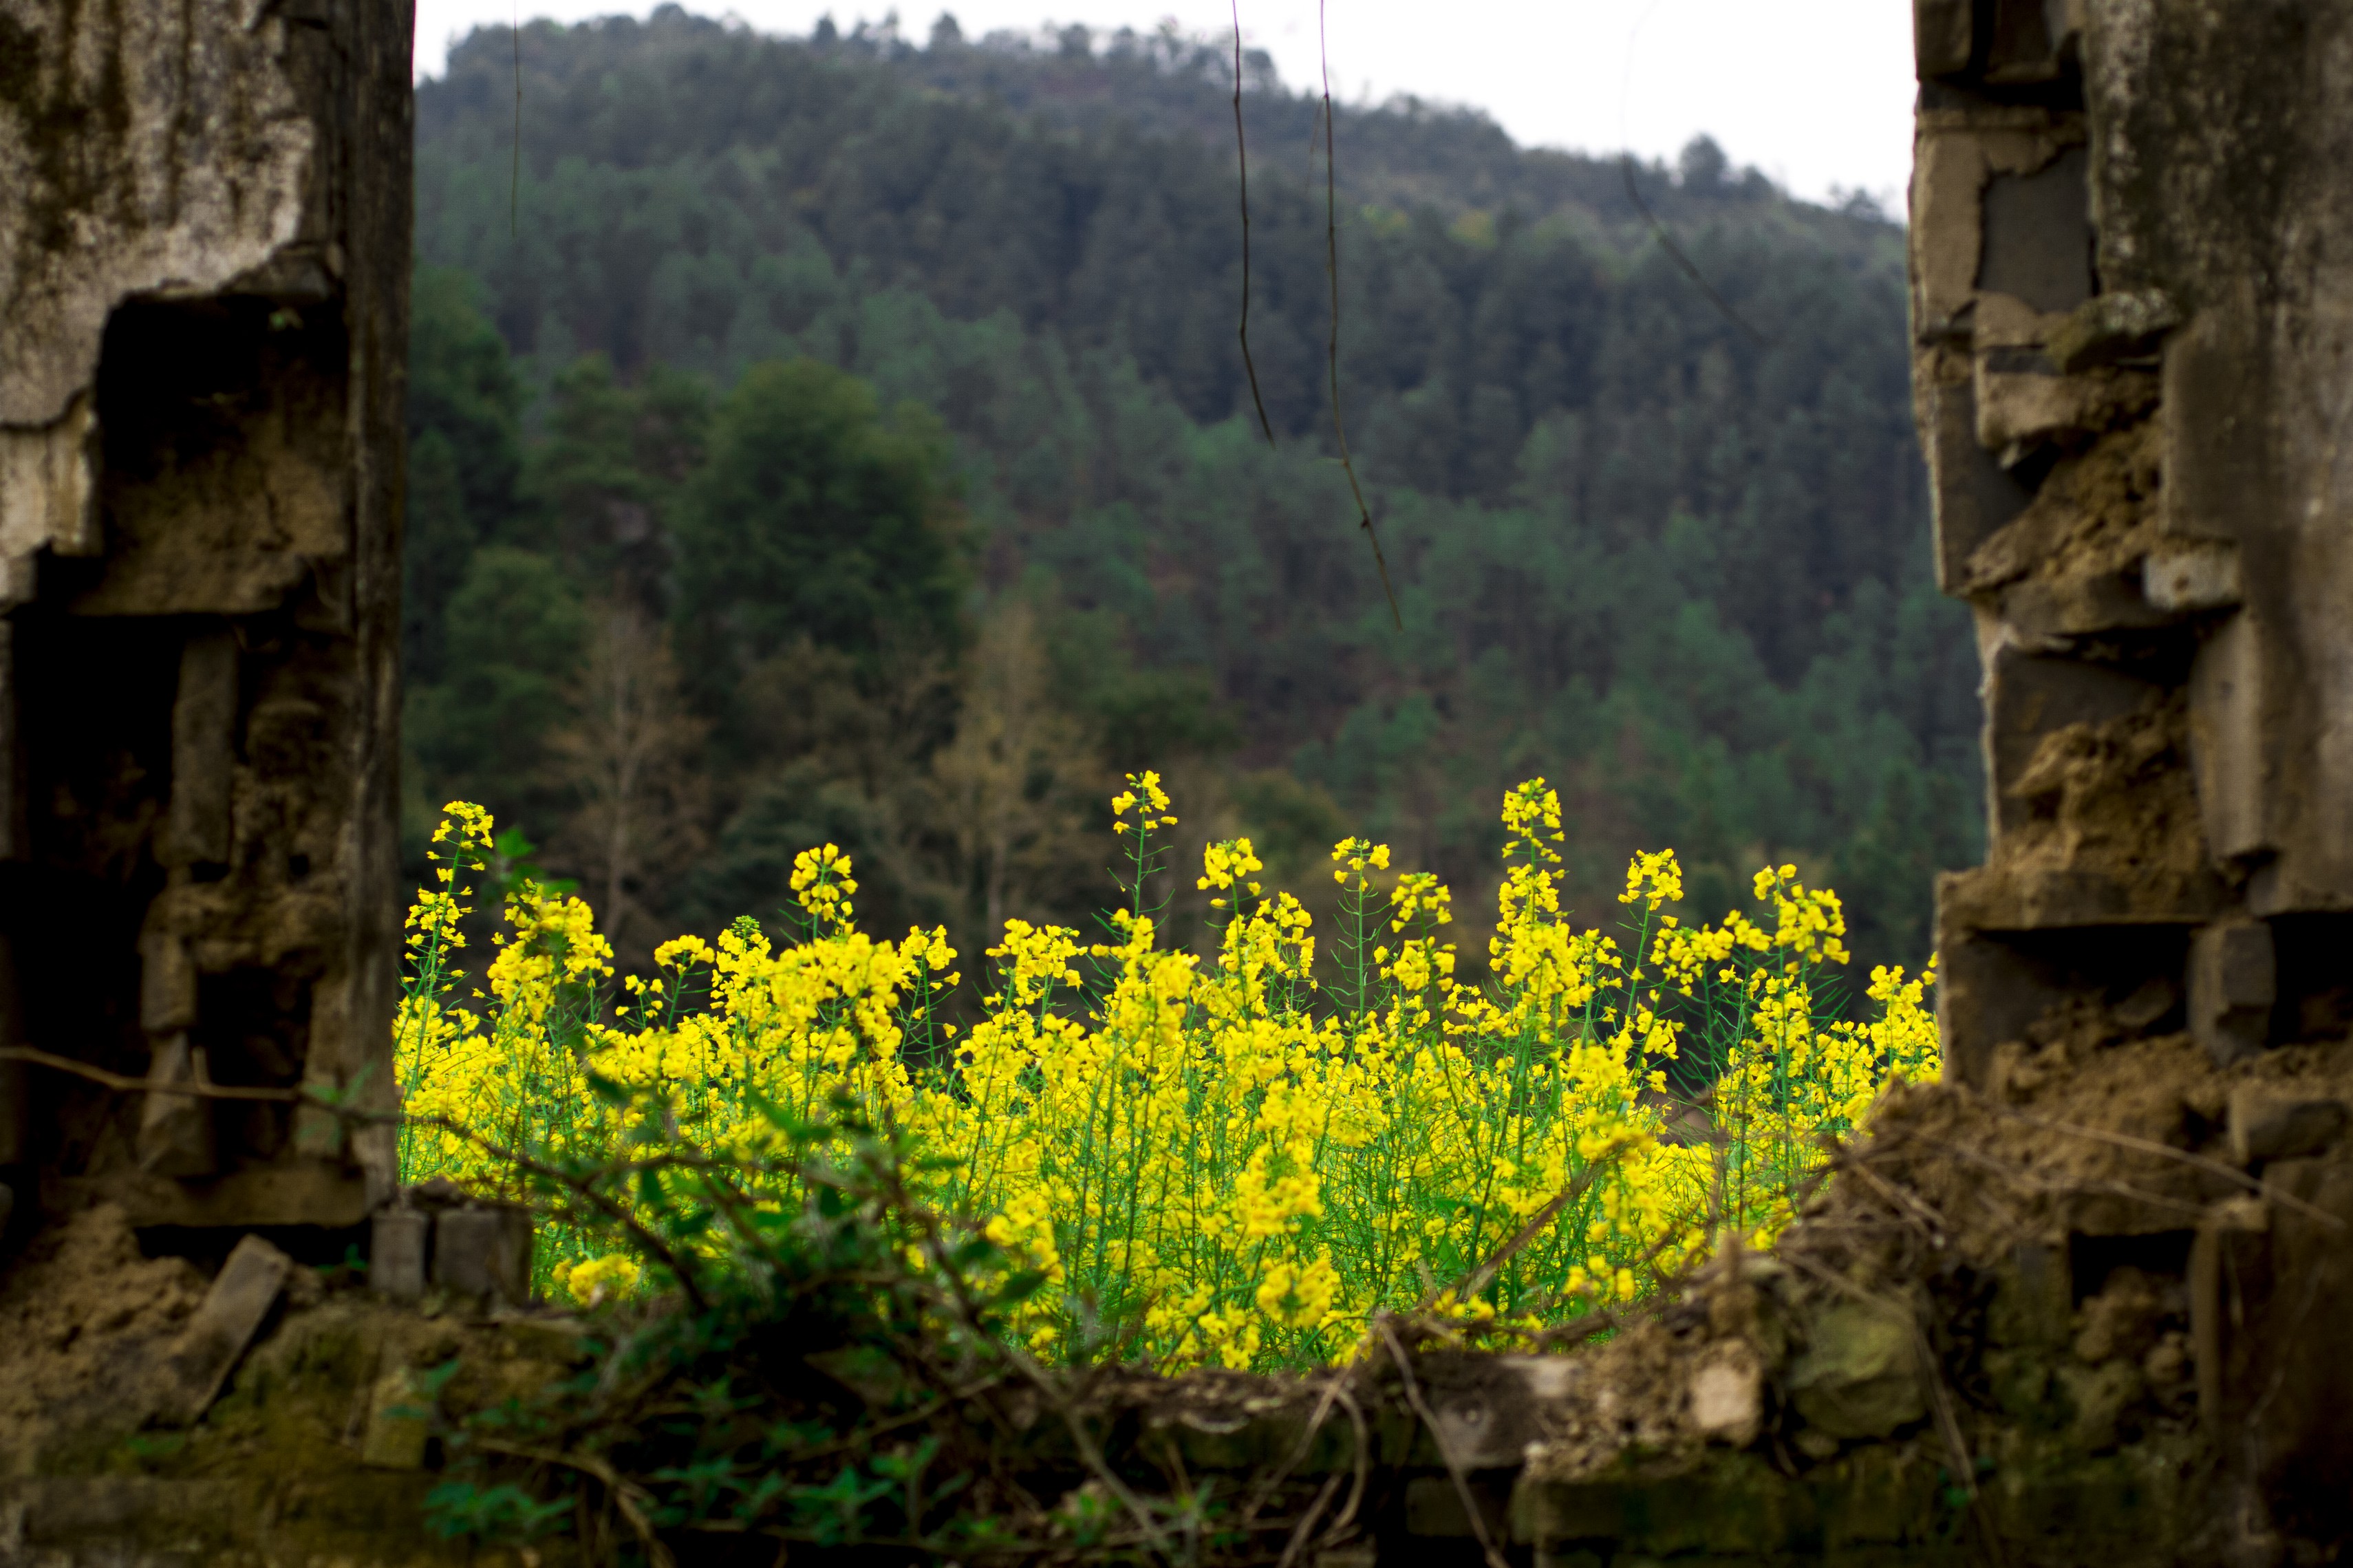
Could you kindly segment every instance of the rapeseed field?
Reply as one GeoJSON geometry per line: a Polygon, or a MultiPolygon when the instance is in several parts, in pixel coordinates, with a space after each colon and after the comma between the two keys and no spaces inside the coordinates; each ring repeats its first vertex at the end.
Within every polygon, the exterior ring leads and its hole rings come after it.
{"type": "MultiPolygon", "coordinates": [[[[938,928],[883,940],[857,926],[855,867],[830,844],[799,856],[783,940],[747,918],[712,942],[686,935],[658,949],[656,973],[618,977],[585,902],[525,883],[507,896],[487,967],[466,973],[465,928],[493,829],[481,807],[453,802],[435,837],[436,879],[409,910],[406,994],[396,1025],[405,1182],[445,1174],[493,1192],[517,1181],[496,1150],[575,1161],[668,1137],[763,1175],[758,1199],[784,1213],[808,1200],[810,1176],[775,1163],[786,1129],[821,1126],[848,1109],[918,1152],[904,1178],[928,1209],[966,1216],[1038,1283],[1013,1315],[1012,1330],[1049,1359],[1116,1353],[1163,1367],[1300,1368],[1346,1359],[1383,1309],[1538,1328],[1641,1297],[1734,1235],[1768,1247],[1831,1147],[1891,1086],[1940,1070],[1926,974],[1875,968],[1856,1016],[1842,1016],[1845,918],[1837,897],[1781,865],[1757,873],[1754,910],[1698,926],[1676,919],[1682,876],[1672,851],[1639,855],[1629,868],[1614,931],[1577,925],[1561,908],[1560,804],[1540,778],[1504,799],[1504,874],[1483,977],[1459,978],[1449,889],[1358,837],[1333,848],[1339,911],[1327,952],[1303,902],[1264,885],[1249,839],[1210,845],[1197,877],[1212,898],[1214,953],[1180,947],[1145,898],[1177,821],[1157,775],[1140,773],[1113,800],[1127,896],[1096,935],[1010,920],[985,957],[979,1007],[957,1022],[963,957],[938,928]]],[[[543,1226],[541,1284],[590,1304],[654,1284],[607,1226],[543,1226]]]]}

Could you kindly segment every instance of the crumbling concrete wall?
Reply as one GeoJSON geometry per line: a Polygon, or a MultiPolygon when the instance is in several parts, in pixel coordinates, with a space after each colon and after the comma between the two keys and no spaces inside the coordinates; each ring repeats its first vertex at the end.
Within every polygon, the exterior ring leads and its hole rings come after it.
{"type": "MultiPolygon", "coordinates": [[[[158,1084],[329,1089],[385,1109],[399,905],[395,853],[397,546],[410,214],[410,9],[397,0],[211,0],[102,7],[59,0],[0,0],[0,1042],[158,1084]]],[[[35,1210],[109,1198],[148,1226],[354,1226],[390,1181],[388,1136],[283,1102],[116,1091],[22,1059],[0,1063],[0,1186],[21,1230],[35,1210]]]]}
{"type": "Polygon", "coordinates": [[[2353,1307],[2347,1236],[2353,1184],[2339,1140],[2353,985],[2353,13],[2323,4],[2194,0],[1915,0],[1921,88],[1912,241],[1916,405],[1936,489],[1936,558],[1944,589],[1973,605],[1984,666],[1989,863],[1939,887],[1943,1037],[1952,1079],[2003,1105],[2058,1095],[2095,1068],[2152,1087],[2136,1118],[2097,1130],[2233,1164],[2261,1188],[2083,1206],[2052,1242],[2077,1254],[2135,1251],[2190,1306],[2202,1426],[2214,1445],[2230,1552],[2248,1561],[2336,1548],[2353,1471],[2353,1363],[2324,1330],[2353,1307]]]}

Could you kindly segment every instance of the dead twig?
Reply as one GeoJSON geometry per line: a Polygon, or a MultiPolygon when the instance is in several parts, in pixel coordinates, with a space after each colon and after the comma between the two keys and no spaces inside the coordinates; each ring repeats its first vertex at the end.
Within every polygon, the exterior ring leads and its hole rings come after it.
{"type": "Polygon", "coordinates": [[[163,1093],[210,1100],[281,1103],[301,1103],[316,1098],[303,1089],[227,1086],[197,1081],[167,1081],[117,1073],[27,1046],[0,1047],[0,1060],[17,1060],[73,1075],[121,1092],[163,1093]]]}
{"type": "Polygon", "coordinates": [[[1894,1184],[1871,1168],[1867,1161],[1841,1145],[1833,1155],[1841,1169],[1851,1172],[1873,1188],[1902,1217],[1919,1226],[1934,1246],[1940,1248],[1945,1245],[1946,1228],[1941,1215],[1913,1194],[1894,1184]]]}
{"type": "Polygon", "coordinates": [[[1343,1478],[1335,1474],[1319,1489],[1309,1507],[1301,1516],[1293,1529],[1276,1568],[1290,1568],[1301,1552],[1316,1521],[1340,1486],[1343,1478]]]}
{"type": "Polygon", "coordinates": [[[1470,1488],[1466,1473],[1453,1453],[1430,1407],[1423,1397],[1407,1355],[1393,1329],[1389,1313],[1377,1314],[1373,1323],[1399,1372],[1408,1403],[1431,1435],[1489,1568],[1509,1568],[1493,1540],[1478,1501],[1470,1488]]]}
{"type": "Polygon", "coordinates": [[[1309,1455],[1324,1421],[1334,1407],[1345,1373],[1330,1374],[1296,1444],[1282,1464],[1261,1479],[1241,1517],[1241,1525],[1247,1528],[1271,1496],[1309,1455]]]}
{"type": "Polygon", "coordinates": [[[2001,1105],[1986,1097],[1971,1095],[1998,1115],[2047,1130],[2166,1158],[2219,1176],[2248,1191],[2264,1196],[2335,1229],[2344,1229],[2346,1221],[2265,1181],[2222,1162],[2150,1139],[2040,1117],[2001,1105]]]}
{"type": "Polygon", "coordinates": [[[1324,36],[1324,0],[1318,0],[1319,49],[1322,55],[1323,111],[1325,138],[1326,187],[1327,270],[1330,300],[1330,329],[1327,343],[1327,368],[1332,414],[1340,460],[1359,514],[1360,526],[1369,542],[1397,630],[1403,633],[1402,618],[1387,563],[1354,466],[1345,430],[1337,374],[1337,344],[1340,323],[1339,283],[1337,272],[1335,132],[1329,82],[1328,45],[1324,36]]]}
{"type": "Polygon", "coordinates": [[[1740,315],[1718,292],[1680,247],[1641,195],[1634,175],[1634,164],[1630,153],[1620,155],[1625,188],[1630,198],[1668,255],[1721,314],[1761,348],[1770,348],[1770,341],[1740,315]]]}
{"type": "Polygon", "coordinates": [[[474,1444],[484,1450],[567,1468],[588,1476],[604,1485],[654,1568],[675,1568],[675,1556],[654,1531],[640,1504],[649,1496],[621,1476],[609,1463],[594,1456],[554,1451],[476,1436],[474,1444]]]}
{"type": "Polygon", "coordinates": [[[1271,447],[1276,442],[1262,400],[1249,341],[1251,278],[1250,227],[1247,183],[1247,154],[1242,106],[1243,67],[1241,29],[1239,16],[1239,0],[1232,0],[1234,37],[1234,87],[1232,102],[1237,138],[1241,238],[1241,287],[1239,331],[1240,351],[1259,422],[1271,447]]]}
{"type": "MultiPolygon", "coordinates": [[[[1471,1300],[1487,1288],[1504,1263],[1553,1224],[1562,1210],[1588,1192],[1625,1152],[1627,1145],[1621,1144],[1606,1152],[1601,1158],[1590,1164],[1543,1206],[1515,1235],[1451,1288],[1457,1302],[1471,1300]]],[[[1427,1310],[1443,1292],[1431,1292],[1418,1304],[1417,1310],[1427,1310]]]]}
{"type": "Polygon", "coordinates": [[[1322,1539],[1325,1546],[1338,1542],[1353,1526],[1369,1482],[1371,1458],[1371,1432],[1359,1405],[1343,1385],[1336,1398],[1352,1423],[1353,1479],[1347,1500],[1322,1539]]]}

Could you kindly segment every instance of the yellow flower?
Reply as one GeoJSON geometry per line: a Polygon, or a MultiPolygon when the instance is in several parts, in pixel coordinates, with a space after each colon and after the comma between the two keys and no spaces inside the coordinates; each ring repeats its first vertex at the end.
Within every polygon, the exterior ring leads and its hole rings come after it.
{"type": "MultiPolygon", "coordinates": [[[[1144,905],[1113,913],[1103,941],[1012,919],[986,952],[988,988],[964,1026],[907,1038],[955,981],[957,953],[941,927],[881,942],[856,928],[851,859],[833,844],[797,856],[791,885],[808,921],[780,944],[754,921],[659,946],[653,973],[621,977],[585,902],[524,886],[508,899],[497,952],[469,1004],[449,960],[470,912],[461,875],[419,892],[406,921],[409,977],[396,1022],[404,1181],[445,1173],[492,1192],[518,1180],[449,1126],[477,1127],[539,1155],[606,1160],[677,1137],[736,1165],[752,1203],[789,1214],[808,1197],[776,1126],[779,1112],[808,1130],[819,1157],[851,1158],[838,1107],[910,1135],[926,1158],[904,1177],[934,1211],[967,1216],[996,1249],[978,1270],[998,1280],[1032,1269],[1045,1283],[1012,1309],[1005,1331],[1044,1356],[1081,1351],[1115,1321],[1161,1366],[1303,1367],[1356,1354],[1371,1313],[1430,1302],[1444,1321],[1497,1334],[1623,1299],[1699,1260],[1725,1232],[1769,1245],[1831,1137],[1857,1127],[1891,1086],[1938,1073],[1933,973],[1877,968],[1853,1016],[1830,1007],[1846,922],[1835,893],[1806,887],[1791,864],[1758,873],[1756,912],[1688,925],[1663,912],[1683,897],[1682,868],[1667,849],[1633,858],[1614,930],[1578,926],[1563,909],[1558,797],[1539,779],[1504,796],[1505,861],[1483,979],[1458,981],[1448,889],[1428,872],[1390,869],[1390,850],[1357,837],[1334,847],[1345,918],[1341,953],[1365,962],[1344,1006],[1319,988],[1316,922],[1289,892],[1262,893],[1249,838],[1208,845],[1197,886],[1225,909],[1213,958],[1176,950],[1144,905]],[[1564,1191],[1580,1194],[1467,1298],[1458,1285],[1564,1191]],[[1661,1100],[1704,1095],[1711,1140],[1668,1144],[1661,1100]],[[616,1082],[646,1098],[614,1107],[597,1085],[616,1082]]],[[[641,1289],[642,1278],[607,1235],[551,1228],[552,1285],[586,1302],[641,1289]]],[[[1158,775],[1138,773],[1111,804],[1144,868],[1152,836],[1176,824],[1158,775]]],[[[467,872],[491,844],[489,814],[453,805],[434,839],[438,869],[467,872]]]]}

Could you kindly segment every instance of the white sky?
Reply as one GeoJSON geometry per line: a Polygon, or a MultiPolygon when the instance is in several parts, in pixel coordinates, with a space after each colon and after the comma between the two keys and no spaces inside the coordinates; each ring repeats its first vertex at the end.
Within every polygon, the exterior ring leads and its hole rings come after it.
{"type": "MultiPolygon", "coordinates": [[[[1335,94],[1349,100],[1402,92],[1483,109],[1521,143],[1669,157],[1702,131],[1715,137],[1736,164],[1757,166],[1798,195],[1822,200],[1834,189],[1867,191],[1899,217],[1909,172],[1912,95],[1910,8],[1900,0],[1459,0],[1439,6],[1392,0],[1329,0],[1329,50],[1335,94]]],[[[998,28],[1030,29],[1044,22],[1149,31],[1169,16],[1187,33],[1230,29],[1223,0],[906,0],[901,33],[920,45],[939,8],[953,9],[967,38],[998,28]]],[[[1315,0],[1241,0],[1245,41],[1267,49],[1294,89],[1314,81],[1317,63],[1315,0]]],[[[761,32],[804,34],[829,12],[843,29],[891,10],[891,0],[704,0],[689,10],[737,16],[761,32]]],[[[417,0],[417,74],[438,73],[452,37],[515,15],[515,0],[417,0]]],[[[649,7],[594,0],[522,0],[521,16],[570,20],[649,7]]]]}

